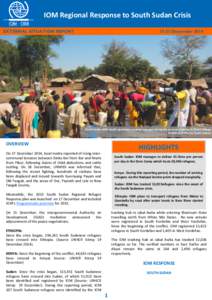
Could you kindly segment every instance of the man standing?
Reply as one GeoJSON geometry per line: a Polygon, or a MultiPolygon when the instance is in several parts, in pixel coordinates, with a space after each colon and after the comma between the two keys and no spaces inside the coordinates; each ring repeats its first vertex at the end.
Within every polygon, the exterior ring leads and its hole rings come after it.
{"type": "Polygon", "coordinates": [[[196,118],[195,120],[197,110],[196,101],[197,94],[197,90],[193,87],[191,82],[189,81],[187,81],[186,84],[186,88],[189,93],[190,99],[189,118],[188,116],[188,126],[195,126],[196,124],[196,118]]]}

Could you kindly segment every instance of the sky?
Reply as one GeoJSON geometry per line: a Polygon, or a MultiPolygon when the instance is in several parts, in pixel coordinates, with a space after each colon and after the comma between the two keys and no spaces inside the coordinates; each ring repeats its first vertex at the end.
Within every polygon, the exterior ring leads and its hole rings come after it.
{"type": "MultiPolygon", "coordinates": [[[[102,54],[104,53],[104,46],[110,44],[110,42],[114,40],[124,42],[128,47],[133,48],[144,58],[150,61],[152,65],[158,68],[161,73],[168,69],[171,69],[168,60],[163,57],[161,51],[161,41],[167,38],[172,39],[176,38],[173,36],[166,37],[164,36],[65,36],[64,41],[57,45],[52,47],[57,54],[57,58],[51,59],[51,62],[54,68],[60,68],[64,71],[67,71],[83,65],[93,68],[101,63],[102,54]]],[[[203,63],[209,56],[212,56],[212,36],[208,36],[208,40],[206,45],[200,50],[196,51],[196,54],[200,59],[203,63]]],[[[7,40],[14,44],[16,43],[16,37],[9,36],[5,37],[0,37],[7,40]]]]}

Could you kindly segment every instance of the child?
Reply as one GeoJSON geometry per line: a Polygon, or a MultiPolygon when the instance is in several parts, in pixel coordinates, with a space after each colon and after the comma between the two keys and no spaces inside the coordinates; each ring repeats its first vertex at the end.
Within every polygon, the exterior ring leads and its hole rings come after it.
{"type": "Polygon", "coordinates": [[[106,113],[107,111],[107,126],[114,126],[114,114],[116,110],[114,103],[112,100],[109,100],[107,104],[106,113]]]}

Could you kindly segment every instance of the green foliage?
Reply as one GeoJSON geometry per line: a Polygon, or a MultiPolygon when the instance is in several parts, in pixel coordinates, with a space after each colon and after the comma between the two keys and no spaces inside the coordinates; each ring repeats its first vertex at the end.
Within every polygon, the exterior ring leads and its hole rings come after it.
{"type": "MultiPolygon", "coordinates": [[[[186,79],[184,80],[188,79],[189,68],[191,67],[191,66],[186,64],[181,64],[183,65],[176,66],[173,68],[174,72],[175,78],[186,79]]],[[[192,67],[192,75],[191,79],[197,79],[201,77],[202,75],[202,70],[198,64],[194,65],[192,67]]]]}
{"type": "Polygon", "coordinates": [[[49,66],[49,58],[54,57],[55,57],[55,53],[51,50],[51,45],[55,44],[59,44],[63,39],[63,37],[59,36],[25,36],[27,37],[22,37],[18,39],[18,49],[20,57],[20,67],[28,72],[29,79],[29,83],[31,86],[32,74],[38,70],[38,69],[43,71],[47,73],[47,70],[49,66]]]}
{"type": "Polygon", "coordinates": [[[68,71],[64,73],[65,77],[67,77],[71,79],[83,79],[94,72],[93,71],[92,69],[85,66],[80,66],[76,68],[76,69],[68,71]]]}
{"type": "Polygon", "coordinates": [[[103,55],[102,63],[100,65],[97,69],[98,73],[102,73],[101,74],[113,76],[117,78],[126,78],[126,74],[129,62],[130,56],[130,50],[126,47],[124,43],[113,41],[110,45],[105,47],[105,52],[103,55]]]}
{"type": "Polygon", "coordinates": [[[211,79],[212,75],[212,68],[207,68],[209,69],[205,69],[202,74],[204,77],[210,77],[211,79]]]}
{"type": "Polygon", "coordinates": [[[7,81],[7,85],[4,87],[0,87],[0,92],[17,92],[18,88],[19,90],[20,84],[20,83],[18,79],[16,78],[18,77],[10,77],[9,81],[7,81]]]}
{"type": "Polygon", "coordinates": [[[208,57],[204,64],[207,65],[212,65],[212,56],[208,57]]]}
{"type": "Polygon", "coordinates": [[[129,48],[123,43],[113,41],[110,45],[105,48],[105,53],[103,54],[103,58],[102,62],[96,71],[101,74],[108,75],[118,78],[123,79],[127,79],[131,81],[138,79],[142,80],[150,77],[154,77],[158,76],[158,72],[156,68],[150,64],[147,60],[144,59],[135,52],[135,50],[129,48]]]}
{"type": "Polygon", "coordinates": [[[6,40],[0,39],[0,75],[3,76],[8,76],[15,75],[18,73],[19,55],[17,48],[6,40]]]}
{"type": "Polygon", "coordinates": [[[59,69],[55,69],[50,66],[48,70],[48,78],[53,79],[51,78],[63,77],[64,75],[63,71],[61,70],[63,69],[57,68],[59,69]]]}
{"type": "Polygon", "coordinates": [[[156,68],[150,64],[148,60],[143,59],[137,55],[133,55],[132,57],[128,59],[128,61],[126,73],[126,78],[132,82],[136,80],[142,80],[150,78],[156,78],[160,75],[159,74],[156,68]]]}
{"type": "Polygon", "coordinates": [[[172,76],[173,74],[172,70],[168,69],[164,71],[164,75],[168,76],[172,76]]]}
{"type": "Polygon", "coordinates": [[[212,77],[212,56],[208,57],[206,61],[205,61],[203,65],[204,65],[203,76],[206,77],[212,77]]]}

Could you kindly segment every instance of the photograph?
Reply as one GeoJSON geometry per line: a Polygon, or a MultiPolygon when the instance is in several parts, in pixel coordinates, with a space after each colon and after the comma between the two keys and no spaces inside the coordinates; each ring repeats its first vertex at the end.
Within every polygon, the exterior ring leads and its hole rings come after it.
{"type": "Polygon", "coordinates": [[[200,3],[193,1],[106,1],[84,1],[0,0],[0,200],[0,299],[5,300],[106,300],[210,300],[212,237],[212,168],[212,49],[211,2],[204,0],[200,3]]]}
{"type": "Polygon", "coordinates": [[[212,55],[211,51],[212,41],[212,36],[144,36],[100,36],[1,36],[0,43],[0,138],[160,138],[178,137],[195,138],[212,138],[212,55]]]}

